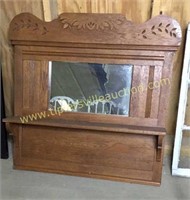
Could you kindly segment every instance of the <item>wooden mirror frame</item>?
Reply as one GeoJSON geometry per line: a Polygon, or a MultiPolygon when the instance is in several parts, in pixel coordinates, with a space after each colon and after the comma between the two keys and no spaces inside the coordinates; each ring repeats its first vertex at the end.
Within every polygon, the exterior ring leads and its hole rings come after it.
{"type": "Polygon", "coordinates": [[[24,169],[68,174],[147,184],[159,185],[161,181],[163,154],[163,141],[165,133],[165,119],[169,93],[169,86],[163,86],[156,90],[147,89],[145,93],[131,93],[130,117],[81,113],[64,112],[60,116],[56,115],[52,116],[48,110],[50,89],[49,84],[49,74],[48,61],[61,61],[120,64],[129,64],[133,65],[132,87],[136,87],[142,83],[147,87],[148,83],[165,79],[171,79],[172,71],[172,62],[173,56],[181,42],[181,30],[177,21],[169,17],[160,15],[142,24],[134,24],[119,14],[95,14],[63,13],[56,19],[50,22],[44,22],[29,13],[23,13],[16,16],[10,24],[9,37],[14,48],[14,116],[3,120],[9,124],[14,137],[14,168],[19,169],[24,169]],[[22,123],[20,117],[36,113],[36,112],[46,111],[46,118],[22,123]]]}

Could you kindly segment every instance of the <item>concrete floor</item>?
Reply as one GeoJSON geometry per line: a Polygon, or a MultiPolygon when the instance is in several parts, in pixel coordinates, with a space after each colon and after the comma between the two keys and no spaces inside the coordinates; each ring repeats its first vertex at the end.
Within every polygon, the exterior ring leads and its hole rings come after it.
{"type": "Polygon", "coordinates": [[[165,158],[164,163],[162,182],[161,187],[148,186],[135,184],[102,180],[95,179],[61,175],[17,170],[13,170],[12,165],[12,160],[11,155],[8,160],[1,160],[1,190],[0,199],[3,200],[72,200],[139,200],[185,200],[190,199],[190,179],[177,177],[172,177],[170,171],[170,159],[165,158]]]}

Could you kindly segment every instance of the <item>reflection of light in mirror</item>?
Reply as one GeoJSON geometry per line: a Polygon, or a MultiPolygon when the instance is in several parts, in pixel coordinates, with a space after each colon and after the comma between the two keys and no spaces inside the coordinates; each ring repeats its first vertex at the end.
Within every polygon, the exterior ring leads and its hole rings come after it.
{"type": "Polygon", "coordinates": [[[78,63],[50,61],[51,75],[50,77],[51,81],[50,104],[50,109],[60,109],[65,111],[80,112],[96,113],[101,114],[107,114],[124,115],[128,116],[129,112],[130,94],[131,83],[132,69],[132,65],[109,64],[87,63],[78,63]]]}

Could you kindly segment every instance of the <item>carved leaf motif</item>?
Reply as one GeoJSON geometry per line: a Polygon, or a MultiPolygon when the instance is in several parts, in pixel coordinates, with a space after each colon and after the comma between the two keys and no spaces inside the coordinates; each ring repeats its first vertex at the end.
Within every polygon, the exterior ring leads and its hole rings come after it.
{"type": "Polygon", "coordinates": [[[103,22],[103,24],[105,27],[109,27],[109,26],[108,22],[104,21],[106,22],[103,22]]]}
{"type": "Polygon", "coordinates": [[[63,25],[63,29],[65,29],[69,27],[69,24],[68,23],[64,23],[63,25]]]}
{"type": "Polygon", "coordinates": [[[171,27],[170,29],[171,24],[163,25],[162,21],[161,23],[157,24],[159,25],[154,25],[152,26],[150,31],[148,30],[143,30],[141,33],[142,37],[146,39],[147,39],[147,35],[150,33],[154,35],[159,35],[163,32],[165,31],[166,34],[169,34],[170,37],[177,37],[177,34],[174,32],[178,29],[174,27],[174,28],[171,27]],[[145,34],[146,31],[146,36],[145,34]]]}
{"type": "Polygon", "coordinates": [[[48,31],[46,27],[44,25],[43,30],[43,31],[42,35],[46,34],[48,31]]]}
{"type": "Polygon", "coordinates": [[[18,31],[21,29],[31,29],[33,31],[41,31],[42,36],[43,35],[47,33],[48,31],[46,27],[41,25],[40,27],[38,24],[39,23],[34,23],[30,20],[32,19],[24,19],[26,20],[21,19],[20,22],[21,23],[15,23],[15,28],[14,26],[13,30],[18,31]]]}
{"type": "MultiPolygon", "coordinates": [[[[90,21],[90,22],[86,24],[87,28],[91,30],[95,29],[96,26],[94,22],[90,21]]],[[[101,26],[100,24],[100,29],[102,29],[101,26]]]]}
{"type": "Polygon", "coordinates": [[[110,20],[112,19],[100,20],[100,18],[86,18],[85,16],[81,16],[81,17],[79,20],[77,17],[77,19],[71,16],[70,18],[68,17],[59,16],[59,19],[62,24],[64,24],[63,27],[64,29],[71,28],[75,28],[79,30],[82,29],[87,29],[91,31],[94,30],[104,30],[106,29],[111,30],[117,26],[118,25],[122,24],[122,19],[118,19],[114,21],[110,20]]]}
{"type": "Polygon", "coordinates": [[[177,36],[174,32],[173,35],[174,37],[178,37],[177,36]]]}
{"type": "Polygon", "coordinates": [[[162,32],[162,29],[158,28],[159,31],[162,32]]]}

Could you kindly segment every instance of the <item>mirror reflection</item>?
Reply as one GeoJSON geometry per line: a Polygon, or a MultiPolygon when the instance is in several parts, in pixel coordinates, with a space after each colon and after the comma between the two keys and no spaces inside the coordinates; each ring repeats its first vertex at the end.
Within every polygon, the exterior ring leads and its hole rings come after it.
{"type": "Polygon", "coordinates": [[[63,62],[52,61],[49,62],[51,71],[51,80],[50,109],[61,109],[65,111],[80,112],[94,113],[101,114],[105,114],[124,115],[128,116],[129,112],[130,94],[131,83],[132,75],[132,65],[108,64],[89,63],[85,63],[63,62]]]}

